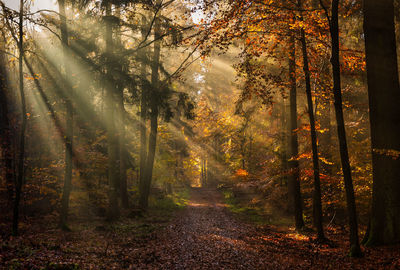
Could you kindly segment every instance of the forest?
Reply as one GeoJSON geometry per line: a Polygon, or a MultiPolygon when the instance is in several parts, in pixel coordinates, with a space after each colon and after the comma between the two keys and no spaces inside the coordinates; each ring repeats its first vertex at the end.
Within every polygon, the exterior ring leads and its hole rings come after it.
{"type": "Polygon", "coordinates": [[[399,80],[400,34],[400,0],[31,0],[0,0],[0,269],[346,269],[400,269],[400,87],[399,80]]]}

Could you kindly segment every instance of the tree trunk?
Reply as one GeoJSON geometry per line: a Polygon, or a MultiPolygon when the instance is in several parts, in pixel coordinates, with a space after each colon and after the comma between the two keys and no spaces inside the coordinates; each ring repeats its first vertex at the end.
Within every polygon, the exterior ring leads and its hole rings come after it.
{"type": "Polygon", "coordinates": [[[255,169],[255,166],[252,155],[253,155],[253,136],[251,132],[249,138],[248,155],[248,159],[249,161],[248,166],[248,170],[249,174],[253,174],[255,169]]]}
{"type": "Polygon", "coordinates": [[[9,99],[7,71],[6,70],[5,63],[6,63],[4,54],[0,50],[0,141],[1,145],[0,145],[2,153],[4,170],[1,175],[5,181],[5,184],[7,191],[8,200],[11,204],[13,200],[13,194],[14,190],[13,185],[15,180],[13,171],[13,158],[12,154],[13,150],[13,146],[11,138],[12,134],[8,104],[10,100],[9,99]]]}
{"type": "MultiPolygon", "coordinates": [[[[126,144],[126,127],[125,125],[126,119],[125,115],[126,113],[124,105],[124,86],[120,80],[118,80],[116,85],[117,89],[118,101],[118,126],[119,134],[118,132],[119,146],[119,189],[122,206],[126,209],[129,207],[129,203],[127,187],[127,164],[128,152],[126,144]]],[[[119,26],[116,32],[116,41],[119,52],[123,46],[121,42],[121,32],[119,26]]],[[[118,63],[115,71],[119,74],[118,78],[121,78],[124,71],[123,70],[123,63],[118,63]]],[[[117,8],[116,12],[116,16],[120,17],[120,8],[117,8]]]]}
{"type": "Polygon", "coordinates": [[[338,12],[339,0],[332,0],[331,20],[330,27],[332,47],[332,54],[331,61],[333,73],[333,82],[334,104],[337,124],[337,128],[341,161],[345,187],[347,203],[348,219],[350,231],[350,256],[361,257],[361,251],[359,243],[356,208],[352,178],[347,144],[344,119],[343,114],[341,84],[340,64],[339,55],[339,31],[338,12]]]}
{"type": "Polygon", "coordinates": [[[207,187],[209,183],[208,182],[208,177],[207,162],[206,158],[204,157],[202,161],[203,173],[203,187],[207,187]]]}
{"type": "Polygon", "coordinates": [[[206,163],[205,156],[202,160],[202,165],[203,171],[202,169],[203,173],[202,177],[203,181],[202,179],[203,183],[202,186],[205,187],[207,186],[207,178],[206,163]]]}
{"type": "Polygon", "coordinates": [[[200,184],[202,188],[203,186],[203,162],[201,158],[200,163],[200,184]]]}
{"type": "Polygon", "coordinates": [[[400,183],[399,179],[400,171],[400,160],[397,156],[400,152],[400,107],[398,103],[400,99],[400,95],[394,20],[394,5],[393,0],[384,0],[378,1],[364,0],[364,26],[366,53],[367,73],[370,117],[371,133],[373,178],[372,205],[369,231],[364,239],[365,245],[375,245],[395,243],[400,242],[400,183]]]}
{"type": "MultiPolygon", "coordinates": [[[[139,185],[140,195],[145,189],[145,172],[147,156],[147,130],[146,126],[147,110],[148,110],[147,105],[149,95],[147,93],[149,90],[145,82],[146,82],[146,52],[145,48],[140,52],[143,53],[143,58],[141,64],[141,70],[142,88],[141,92],[140,115],[140,121],[139,125],[140,135],[140,156],[139,181],[139,185]]],[[[143,26],[142,31],[142,39],[144,40],[146,37],[146,28],[145,30],[146,20],[143,16],[142,23],[143,26]]]]}
{"type": "MultiPolygon", "coordinates": [[[[246,156],[245,141],[245,136],[242,141],[241,148],[242,154],[242,158],[241,162],[242,164],[242,168],[245,172],[246,168],[246,156]]],[[[216,155],[217,157],[217,154],[216,155]]]]}
{"type": "Polygon", "coordinates": [[[127,187],[127,158],[128,152],[126,144],[125,115],[125,111],[123,99],[123,92],[120,97],[119,108],[120,127],[119,128],[119,149],[120,171],[119,175],[120,193],[122,205],[126,210],[129,206],[129,203],[127,187]]]}
{"type": "Polygon", "coordinates": [[[70,92],[64,94],[66,109],[65,155],[65,165],[64,184],[62,197],[61,201],[60,224],[61,229],[68,229],[67,224],[68,213],[69,205],[69,199],[72,186],[71,182],[72,178],[72,170],[73,162],[72,164],[73,152],[72,150],[73,146],[73,112],[72,97],[73,97],[71,85],[71,81],[70,70],[68,62],[69,57],[68,52],[69,41],[67,24],[65,8],[65,0],[59,0],[59,9],[61,25],[60,24],[61,34],[61,38],[63,49],[64,65],[65,73],[64,80],[65,80],[63,84],[66,92],[70,92]]]}
{"type": "Polygon", "coordinates": [[[159,107],[159,103],[159,76],[160,54],[161,50],[160,33],[161,27],[159,18],[156,18],[154,25],[154,40],[156,40],[154,43],[154,52],[151,67],[152,71],[151,78],[151,87],[150,106],[151,110],[150,117],[150,127],[149,144],[144,178],[144,182],[142,186],[142,190],[140,192],[140,197],[139,201],[140,207],[145,211],[148,207],[148,199],[150,191],[155,155],[156,149],[157,139],[159,107]]]}
{"type": "MultiPolygon", "coordinates": [[[[313,201],[313,205],[314,225],[317,230],[317,240],[323,240],[325,239],[322,222],[322,213],[321,192],[320,181],[319,162],[317,142],[317,137],[315,124],[315,120],[313,108],[313,103],[311,89],[310,71],[309,67],[307,50],[307,46],[304,27],[301,30],[301,35],[300,39],[302,46],[303,67],[306,86],[306,92],[308,108],[308,112],[310,124],[310,128],[312,149],[312,155],[314,174],[314,184],[313,201]]],[[[302,4],[301,0],[299,0],[299,9],[302,10],[302,4]]],[[[301,14],[300,19],[303,22],[303,18],[301,14]]]]}
{"type": "Polygon", "coordinates": [[[13,212],[13,218],[12,231],[13,235],[18,235],[19,213],[19,209],[21,197],[22,189],[25,177],[24,170],[25,148],[25,134],[27,121],[26,108],[26,104],[24,90],[23,63],[24,52],[23,43],[23,23],[24,1],[20,0],[19,23],[19,38],[18,42],[19,58],[19,89],[21,101],[21,114],[22,119],[21,126],[19,141],[19,151],[18,160],[17,177],[15,185],[15,194],[13,212]]]}
{"type": "Polygon", "coordinates": [[[303,204],[300,187],[299,174],[299,161],[297,160],[298,152],[297,118],[297,103],[296,74],[295,51],[295,38],[293,32],[290,38],[289,74],[290,82],[290,134],[290,155],[288,163],[288,167],[291,173],[289,178],[288,185],[290,197],[292,198],[293,208],[294,212],[295,224],[297,230],[301,230],[304,226],[303,214],[303,210],[302,206],[303,204]]]}
{"type": "Polygon", "coordinates": [[[119,152],[119,147],[118,138],[116,132],[115,122],[116,106],[115,91],[116,93],[115,82],[113,74],[114,70],[112,67],[114,59],[113,58],[113,28],[111,20],[112,13],[111,12],[111,4],[107,2],[106,11],[106,56],[107,63],[106,84],[106,112],[107,130],[108,152],[108,171],[109,193],[109,206],[107,214],[107,218],[110,220],[114,220],[119,217],[118,194],[119,187],[118,182],[118,175],[119,169],[117,161],[119,152]]]}
{"type": "Polygon", "coordinates": [[[210,187],[212,185],[214,180],[213,175],[213,168],[210,169],[207,157],[204,161],[205,180],[205,186],[210,187]]]}
{"type": "Polygon", "coordinates": [[[286,185],[288,182],[288,175],[287,177],[288,169],[288,146],[287,148],[288,142],[288,138],[287,134],[288,126],[287,119],[286,104],[286,100],[283,96],[282,98],[281,109],[281,159],[281,163],[283,174],[282,180],[281,182],[286,185]]]}

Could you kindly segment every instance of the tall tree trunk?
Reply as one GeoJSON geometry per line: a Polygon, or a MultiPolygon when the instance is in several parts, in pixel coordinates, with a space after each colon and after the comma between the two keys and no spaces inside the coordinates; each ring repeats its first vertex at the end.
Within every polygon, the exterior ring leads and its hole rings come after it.
{"type": "Polygon", "coordinates": [[[127,158],[128,152],[126,144],[126,134],[125,119],[126,119],[125,115],[125,111],[123,97],[123,91],[119,97],[120,101],[119,102],[119,116],[120,120],[119,135],[119,149],[120,171],[119,175],[120,179],[119,184],[120,182],[120,193],[122,205],[126,210],[129,206],[129,203],[127,187],[127,158]]]}
{"type": "MultiPolygon", "coordinates": [[[[139,125],[140,135],[140,152],[139,183],[139,187],[140,193],[144,192],[145,188],[145,174],[147,155],[147,131],[146,124],[148,105],[147,107],[149,97],[148,93],[149,89],[146,83],[147,78],[146,69],[147,64],[146,61],[146,49],[142,49],[141,53],[143,54],[142,58],[141,67],[141,77],[142,81],[141,92],[140,115],[140,121],[139,125]]],[[[143,28],[142,29],[142,39],[144,40],[146,37],[146,18],[143,16],[142,21],[143,28]]]]}
{"type": "Polygon", "coordinates": [[[154,52],[151,67],[152,72],[151,77],[151,88],[150,106],[151,110],[150,117],[150,130],[148,152],[147,156],[145,174],[144,181],[140,195],[139,201],[141,209],[146,210],[148,207],[148,199],[150,191],[155,155],[156,150],[157,138],[158,125],[159,107],[159,99],[160,93],[159,84],[159,77],[160,55],[161,50],[160,33],[161,27],[159,18],[156,18],[154,25],[154,52]]]}
{"type": "Polygon", "coordinates": [[[208,165],[209,165],[207,157],[207,155],[204,161],[204,165],[205,179],[205,186],[209,187],[213,184],[213,180],[214,182],[212,171],[213,173],[213,168],[210,169],[208,165]]]}
{"type": "Polygon", "coordinates": [[[207,161],[206,156],[203,161],[204,179],[204,186],[207,187],[209,183],[208,180],[208,172],[207,165],[207,161]]]}
{"type": "Polygon", "coordinates": [[[72,186],[71,182],[72,178],[72,170],[73,162],[72,164],[73,152],[72,150],[73,146],[73,110],[72,99],[73,97],[71,84],[70,67],[68,63],[69,53],[68,47],[69,45],[69,41],[67,24],[65,6],[65,0],[59,0],[59,9],[61,25],[60,24],[61,34],[61,39],[63,48],[64,66],[65,73],[64,80],[65,80],[63,84],[66,91],[69,92],[64,94],[66,109],[66,121],[65,144],[65,165],[64,184],[62,197],[61,202],[60,223],[60,227],[64,229],[68,229],[67,224],[68,213],[69,205],[69,199],[72,186]]]}
{"type": "Polygon", "coordinates": [[[2,153],[4,170],[1,175],[5,181],[5,185],[7,190],[8,196],[8,201],[11,203],[13,200],[13,194],[14,190],[13,185],[15,180],[13,170],[13,158],[12,154],[13,150],[13,146],[11,138],[12,134],[8,104],[10,100],[9,97],[8,82],[7,73],[5,65],[6,62],[4,53],[0,51],[0,139],[1,145],[0,145],[2,153]]]}
{"type": "MultiPolygon", "coordinates": [[[[246,141],[245,128],[243,128],[243,136],[242,138],[240,148],[241,146],[241,157],[242,169],[245,170],[246,170],[246,149],[245,145],[246,141]]],[[[217,154],[215,150],[215,155],[217,158],[217,154]]]]}
{"type": "MultiPolygon", "coordinates": [[[[314,225],[317,230],[317,240],[323,240],[325,239],[322,222],[322,211],[321,194],[320,179],[319,162],[317,142],[317,137],[315,124],[315,120],[313,108],[313,104],[311,88],[310,72],[308,58],[307,49],[307,45],[304,28],[302,28],[300,40],[302,45],[303,67],[306,86],[306,92],[308,108],[308,112],[310,124],[310,128],[312,149],[312,155],[314,174],[314,184],[313,201],[313,205],[314,225]]],[[[302,4],[301,0],[298,0],[299,9],[302,10],[302,4]]],[[[303,22],[303,18],[301,14],[300,19],[303,22]]]]}
{"type": "MultiPolygon", "coordinates": [[[[332,54],[331,61],[333,73],[333,82],[334,104],[337,124],[337,128],[341,161],[345,187],[347,203],[348,219],[350,231],[350,256],[354,256],[358,257],[361,256],[361,251],[359,243],[357,219],[354,191],[349,158],[348,151],[343,113],[342,101],[341,82],[339,51],[339,29],[338,12],[339,0],[332,0],[332,7],[331,11],[332,13],[330,23],[331,40],[332,44],[332,54]]],[[[329,14],[327,14],[328,18],[329,14]]]]}
{"type": "Polygon", "coordinates": [[[25,177],[24,171],[25,149],[25,134],[27,121],[26,108],[26,104],[24,90],[23,63],[24,54],[23,41],[23,23],[24,1],[20,0],[19,23],[19,38],[18,42],[19,58],[19,89],[21,101],[21,116],[22,120],[19,141],[19,149],[17,175],[15,186],[15,194],[13,212],[13,218],[12,231],[13,235],[18,235],[19,213],[19,209],[21,197],[22,189],[25,177]]]}
{"type": "Polygon", "coordinates": [[[297,100],[296,77],[295,49],[295,40],[294,33],[292,33],[290,39],[289,73],[290,85],[290,134],[290,157],[288,162],[288,166],[291,173],[289,179],[288,183],[289,193],[292,198],[293,208],[294,212],[295,224],[297,230],[301,230],[304,226],[303,213],[303,204],[300,187],[299,174],[299,161],[297,160],[298,152],[297,118],[297,100]]]}
{"type": "Polygon", "coordinates": [[[288,143],[287,128],[288,125],[287,120],[286,103],[286,100],[283,96],[281,102],[281,156],[281,164],[283,173],[282,182],[286,185],[288,181],[288,175],[287,177],[288,167],[288,160],[287,156],[288,152],[288,146],[287,148],[288,143]]]}
{"type": "Polygon", "coordinates": [[[115,91],[116,93],[115,85],[113,64],[115,60],[113,57],[113,28],[111,20],[112,13],[111,10],[111,4],[107,1],[106,8],[106,56],[107,65],[106,82],[106,112],[107,130],[108,152],[108,171],[109,193],[109,208],[107,214],[107,218],[110,220],[114,220],[119,217],[118,194],[119,187],[118,182],[118,176],[119,169],[117,160],[118,160],[119,149],[118,138],[116,132],[115,122],[116,106],[115,91]]]}
{"type": "Polygon", "coordinates": [[[119,120],[118,123],[119,134],[118,132],[119,144],[119,188],[122,206],[126,209],[129,207],[129,203],[127,187],[127,165],[128,152],[126,142],[126,130],[125,123],[126,119],[125,114],[126,113],[124,105],[124,99],[123,88],[120,84],[118,91],[118,116],[119,120]]]}
{"type": "Polygon", "coordinates": [[[151,105],[152,111],[151,109],[150,122],[151,120],[150,130],[148,152],[146,163],[145,174],[145,181],[141,191],[140,192],[140,206],[142,210],[147,210],[148,206],[148,198],[150,194],[151,183],[154,163],[156,147],[157,138],[158,120],[158,110],[157,105],[151,105]]]}
{"type": "Polygon", "coordinates": [[[208,174],[207,161],[206,157],[204,157],[203,162],[203,172],[204,176],[203,174],[204,187],[207,187],[209,185],[208,176],[209,176],[208,174]]]}
{"type": "Polygon", "coordinates": [[[384,0],[378,1],[364,0],[364,25],[368,87],[371,133],[373,176],[372,205],[369,230],[364,240],[367,245],[376,245],[400,242],[400,183],[399,179],[400,171],[400,159],[395,157],[400,153],[400,107],[398,103],[400,99],[400,95],[394,19],[394,5],[393,0],[384,0]]]}
{"type": "Polygon", "coordinates": [[[200,181],[201,187],[204,187],[204,182],[205,184],[204,179],[204,164],[203,159],[201,159],[200,164],[201,172],[200,177],[200,181]]]}
{"type": "Polygon", "coordinates": [[[254,163],[252,155],[253,155],[253,136],[251,132],[249,138],[248,155],[248,159],[249,161],[248,166],[248,170],[249,174],[255,173],[254,172],[254,163]]]}
{"type": "MultiPolygon", "coordinates": [[[[126,119],[125,115],[126,113],[124,105],[124,86],[121,81],[118,81],[116,85],[118,94],[118,123],[119,155],[119,186],[120,196],[122,205],[126,210],[129,206],[128,194],[127,187],[127,163],[128,153],[126,143],[126,127],[125,125],[126,119]]],[[[123,46],[122,44],[120,26],[116,30],[116,39],[117,47],[119,52],[121,51],[123,46]]],[[[116,68],[116,72],[122,75],[124,71],[123,63],[118,63],[116,68]]],[[[120,17],[120,8],[117,8],[116,12],[116,16],[120,17]]],[[[121,76],[117,76],[120,78],[121,76]]]]}

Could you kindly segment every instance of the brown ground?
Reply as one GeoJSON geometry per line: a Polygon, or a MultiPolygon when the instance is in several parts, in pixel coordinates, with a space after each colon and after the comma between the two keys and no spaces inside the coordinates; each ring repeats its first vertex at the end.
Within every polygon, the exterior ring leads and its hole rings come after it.
{"type": "Polygon", "coordinates": [[[334,242],[329,245],[314,244],[308,236],[300,235],[292,231],[278,232],[277,228],[267,227],[258,227],[240,221],[232,215],[223,203],[220,193],[214,190],[200,189],[192,193],[191,201],[183,214],[155,239],[149,243],[149,249],[132,257],[135,262],[135,267],[157,269],[308,269],[400,269],[400,253],[399,246],[378,250],[365,250],[367,257],[362,259],[353,259],[346,256],[346,242],[343,233],[337,233],[331,232],[330,237],[334,242]]]}
{"type": "Polygon", "coordinates": [[[327,233],[333,245],[322,245],[313,243],[308,236],[300,235],[290,230],[280,231],[272,227],[259,227],[245,223],[234,217],[222,202],[221,196],[216,190],[202,189],[194,189],[188,207],[164,227],[151,234],[144,235],[136,234],[128,229],[116,232],[101,231],[101,228],[62,233],[55,229],[42,232],[32,233],[28,236],[17,238],[1,246],[0,255],[0,264],[7,270],[12,264],[23,269],[33,269],[48,266],[48,269],[73,269],[71,268],[55,268],[64,265],[78,264],[83,269],[249,269],[400,269],[400,246],[395,246],[372,249],[364,249],[366,256],[360,259],[352,259],[347,256],[347,241],[343,232],[333,231],[327,233]],[[57,263],[50,267],[49,262],[57,263]]]}

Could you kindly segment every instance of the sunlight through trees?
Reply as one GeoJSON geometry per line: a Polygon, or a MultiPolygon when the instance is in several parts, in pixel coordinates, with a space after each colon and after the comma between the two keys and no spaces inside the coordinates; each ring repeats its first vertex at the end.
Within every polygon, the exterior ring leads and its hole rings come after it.
{"type": "MultiPolygon", "coordinates": [[[[395,268],[400,265],[394,251],[400,242],[400,201],[399,85],[398,52],[400,16],[398,0],[342,0],[222,0],[96,0],[18,1],[0,0],[0,141],[1,152],[0,205],[0,253],[0,266],[10,267],[52,269],[49,257],[39,263],[38,252],[44,245],[29,238],[40,232],[44,241],[65,241],[77,232],[87,234],[73,243],[90,249],[97,240],[106,245],[97,253],[109,260],[96,268],[139,268],[145,265],[159,268],[157,257],[141,251],[169,235],[174,239],[160,255],[164,259],[176,243],[189,248],[181,253],[185,260],[175,259],[165,265],[192,267],[188,253],[196,251],[199,265],[215,255],[222,269],[225,264],[217,252],[229,252],[221,242],[228,243],[246,258],[254,258],[247,252],[253,248],[259,256],[272,256],[276,261],[243,262],[243,268],[283,267],[298,266],[304,251],[331,254],[343,259],[346,267],[354,262],[339,256],[361,257],[355,268],[381,268],[384,263],[375,259],[381,255],[395,268]],[[130,240],[132,245],[149,242],[136,248],[146,261],[119,250],[122,236],[130,240]],[[23,245],[30,245],[33,263],[21,260],[23,245]],[[210,244],[208,255],[198,250],[199,243],[210,244]],[[173,226],[191,235],[179,238],[173,226]],[[284,253],[269,249],[274,240],[284,253]],[[113,261],[120,253],[127,257],[119,262],[113,261]]],[[[59,246],[60,256],[66,261],[71,257],[71,269],[91,268],[80,252],[73,258],[59,246]]],[[[307,257],[300,268],[321,267],[326,257],[307,257]]],[[[240,263],[231,257],[225,268],[239,268],[240,263]]]]}

